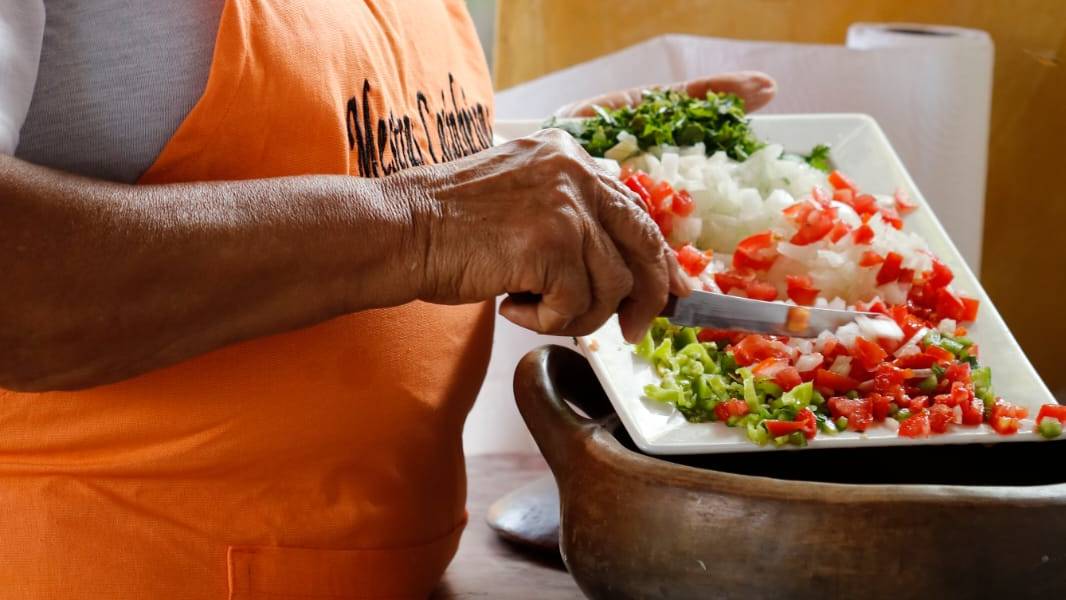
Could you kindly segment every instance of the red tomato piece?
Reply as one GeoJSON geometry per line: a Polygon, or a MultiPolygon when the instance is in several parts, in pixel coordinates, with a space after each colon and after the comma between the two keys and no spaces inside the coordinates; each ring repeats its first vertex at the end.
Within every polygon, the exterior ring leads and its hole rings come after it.
{"type": "Polygon", "coordinates": [[[957,320],[963,320],[966,312],[966,306],[959,297],[947,288],[939,288],[936,293],[936,312],[942,317],[957,320]]]}
{"type": "Polygon", "coordinates": [[[898,188],[895,192],[893,197],[895,206],[900,215],[906,215],[917,209],[917,204],[913,203],[905,190],[898,188]]]}
{"type": "Polygon", "coordinates": [[[738,342],[747,334],[735,331],[710,328],[704,327],[697,334],[697,339],[701,342],[723,342],[731,344],[738,342]]]}
{"type": "Polygon", "coordinates": [[[838,170],[833,170],[829,175],[828,179],[830,184],[836,189],[848,189],[853,192],[857,192],[857,188],[853,181],[841,172],[838,170]]]}
{"type": "Polygon", "coordinates": [[[681,249],[676,251],[677,259],[681,267],[691,276],[697,276],[703,272],[711,261],[712,255],[711,251],[702,252],[689,244],[685,244],[681,249]]]}
{"type": "Polygon", "coordinates": [[[773,378],[774,382],[786,391],[788,391],[803,383],[802,377],[796,368],[792,366],[788,366],[783,369],[779,370],[773,378]]]}
{"type": "Polygon", "coordinates": [[[649,189],[651,197],[651,202],[657,211],[666,211],[670,209],[671,198],[675,192],[667,181],[660,181],[649,189]]]}
{"type": "Polygon", "coordinates": [[[902,263],[902,256],[895,252],[890,251],[886,256],[876,278],[877,284],[880,285],[894,281],[898,279],[901,271],[900,267],[902,263]]]}
{"type": "Polygon", "coordinates": [[[900,368],[913,369],[920,369],[929,368],[937,362],[936,357],[925,353],[918,353],[897,358],[893,363],[900,368]]]}
{"type": "Polygon", "coordinates": [[[869,250],[864,252],[860,259],[859,264],[862,267],[876,266],[884,262],[884,257],[871,250],[869,250]]]}
{"type": "Polygon", "coordinates": [[[872,371],[887,357],[887,353],[876,343],[861,337],[856,337],[852,355],[862,364],[867,371],[872,371]]]}
{"type": "Polygon", "coordinates": [[[623,183],[630,189],[640,197],[646,209],[650,209],[650,203],[651,195],[645,187],[640,181],[638,175],[631,175],[623,180],[623,183]]]}
{"type": "Polygon", "coordinates": [[[797,223],[804,223],[810,212],[814,210],[815,206],[810,202],[804,201],[800,201],[783,209],[782,212],[786,217],[797,223]]]}
{"type": "Polygon", "coordinates": [[[747,286],[745,290],[747,297],[754,299],[768,301],[772,301],[777,299],[777,291],[776,287],[768,283],[756,281],[752,281],[747,286]]]}
{"type": "Polygon", "coordinates": [[[852,232],[852,234],[854,243],[858,245],[868,244],[874,239],[874,231],[865,223],[852,232]]]}
{"type": "Polygon", "coordinates": [[[856,212],[864,217],[863,222],[865,223],[869,216],[874,215],[877,211],[877,202],[874,196],[867,194],[856,195],[853,205],[856,212]]]}
{"type": "Polygon", "coordinates": [[[953,280],[954,276],[950,268],[936,258],[933,258],[933,267],[928,282],[931,286],[938,288],[947,286],[953,280]]]}
{"type": "Polygon", "coordinates": [[[731,399],[726,401],[722,402],[715,406],[714,412],[720,421],[727,421],[731,416],[735,416],[739,417],[747,414],[751,410],[745,401],[737,399],[731,399]]]}
{"type": "Polygon", "coordinates": [[[928,413],[924,408],[901,422],[899,429],[899,436],[916,438],[927,437],[930,433],[931,427],[928,413]]]}
{"type": "Polygon", "coordinates": [[[879,393],[873,393],[868,396],[871,402],[871,410],[874,421],[883,422],[889,415],[892,398],[879,393]]]}
{"type": "Polygon", "coordinates": [[[929,410],[929,422],[930,428],[933,433],[944,433],[948,430],[948,425],[953,422],[955,414],[952,408],[944,404],[934,404],[929,410]]]}
{"type": "Polygon", "coordinates": [[[1052,418],[1066,424],[1066,406],[1055,404],[1045,404],[1041,406],[1036,419],[1036,423],[1039,424],[1044,418],[1052,418]]]}
{"type": "Polygon", "coordinates": [[[813,305],[820,290],[814,287],[809,277],[805,276],[788,275],[786,277],[788,297],[798,304],[806,306],[813,305]]]}
{"type": "Polygon", "coordinates": [[[903,225],[902,219],[897,211],[893,208],[888,208],[887,207],[879,209],[883,220],[894,228],[898,230],[902,229],[903,225]]]}
{"type": "Polygon", "coordinates": [[[794,432],[802,431],[804,424],[796,421],[787,421],[768,419],[762,422],[772,437],[776,437],[788,435],[794,432]]]}
{"type": "Polygon", "coordinates": [[[790,348],[785,344],[779,341],[770,339],[761,335],[754,334],[746,336],[732,347],[735,360],[743,367],[771,357],[782,358],[790,358],[792,353],[790,348]]]}
{"type": "Polygon", "coordinates": [[[829,390],[831,392],[846,392],[857,388],[860,382],[848,376],[838,374],[823,368],[819,368],[815,374],[814,382],[816,387],[829,390]]]}
{"type": "Polygon", "coordinates": [[[1023,407],[1016,406],[1002,400],[997,400],[991,411],[989,422],[993,429],[998,433],[1002,435],[1010,435],[1016,433],[1020,426],[1020,420],[1026,417],[1029,412],[1023,407]]]}
{"type": "Polygon", "coordinates": [[[865,431],[873,421],[872,404],[869,399],[859,398],[853,399],[845,397],[838,396],[829,398],[827,403],[834,420],[842,416],[848,419],[848,428],[857,431],[865,431]]]}
{"type": "Polygon", "coordinates": [[[673,213],[681,217],[688,217],[694,210],[694,202],[691,196],[687,190],[679,190],[674,193],[671,204],[673,213]]]}
{"type": "Polygon", "coordinates": [[[830,240],[835,243],[851,232],[851,228],[847,224],[842,221],[837,221],[833,226],[828,235],[830,240]]]}
{"type": "Polygon", "coordinates": [[[777,256],[773,232],[767,231],[747,237],[739,242],[733,256],[733,266],[738,269],[747,268],[758,270],[770,269],[777,256]]]}
{"type": "Polygon", "coordinates": [[[897,279],[900,283],[911,284],[914,279],[915,271],[911,269],[900,269],[899,275],[897,279]]]}
{"type": "Polygon", "coordinates": [[[723,293],[727,293],[734,288],[746,288],[748,283],[754,279],[754,273],[734,269],[722,272],[715,273],[714,278],[716,283],[723,293]]]}
{"type": "Polygon", "coordinates": [[[837,201],[850,206],[854,206],[855,191],[848,188],[834,189],[833,195],[833,199],[837,201]]]}
{"type": "Polygon", "coordinates": [[[978,314],[979,304],[979,300],[964,296],[960,296],[960,299],[963,305],[963,309],[961,319],[958,320],[969,322],[975,321],[978,314]]]}
{"type": "Polygon", "coordinates": [[[795,421],[802,424],[802,429],[807,439],[813,439],[817,433],[817,420],[813,412],[805,408],[797,413],[795,421]]]}
{"type": "Polygon", "coordinates": [[[949,364],[955,360],[955,356],[949,351],[934,345],[928,345],[923,351],[923,353],[932,357],[935,363],[945,364],[949,364]]]}
{"type": "Polygon", "coordinates": [[[805,220],[800,225],[800,229],[790,240],[791,243],[797,245],[807,245],[822,239],[828,235],[834,226],[833,216],[826,210],[814,210],[809,212],[805,220]]]}
{"type": "Polygon", "coordinates": [[[774,356],[761,360],[752,367],[752,373],[757,376],[768,378],[773,378],[783,369],[787,368],[790,364],[788,359],[774,356]]]}
{"type": "Polygon", "coordinates": [[[958,382],[968,386],[971,384],[971,367],[969,363],[965,362],[955,362],[948,366],[944,373],[944,379],[953,383],[958,382]]]}

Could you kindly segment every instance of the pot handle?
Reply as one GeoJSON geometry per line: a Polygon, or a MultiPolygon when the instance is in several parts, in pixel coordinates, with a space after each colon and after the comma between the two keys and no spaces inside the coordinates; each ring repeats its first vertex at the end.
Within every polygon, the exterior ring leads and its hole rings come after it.
{"type": "Polygon", "coordinates": [[[588,362],[581,354],[561,346],[552,345],[541,347],[527,353],[516,368],[514,380],[514,393],[519,410],[541,452],[557,478],[566,475],[583,452],[584,441],[602,426],[600,422],[614,415],[613,409],[588,362]],[[581,417],[567,403],[573,404],[592,418],[581,417]]]}

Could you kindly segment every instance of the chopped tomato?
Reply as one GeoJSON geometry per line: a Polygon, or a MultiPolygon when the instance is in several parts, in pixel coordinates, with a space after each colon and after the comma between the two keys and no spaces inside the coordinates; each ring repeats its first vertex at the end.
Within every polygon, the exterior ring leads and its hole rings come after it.
{"type": "Polygon", "coordinates": [[[649,189],[651,197],[651,202],[657,212],[662,212],[670,210],[671,206],[670,204],[674,191],[668,182],[664,181],[660,181],[649,189]]]}
{"type": "Polygon", "coordinates": [[[1064,424],[1066,424],[1066,406],[1055,404],[1045,404],[1041,406],[1036,419],[1036,423],[1039,424],[1044,418],[1050,418],[1058,420],[1064,424]]]}
{"type": "Polygon", "coordinates": [[[853,206],[855,195],[855,191],[848,188],[834,189],[833,199],[846,205],[853,206]]]}
{"type": "Polygon", "coordinates": [[[847,224],[842,221],[837,221],[833,226],[828,235],[829,239],[834,243],[837,242],[849,233],[850,233],[851,229],[847,224]]]}
{"type": "Polygon", "coordinates": [[[779,341],[770,339],[762,335],[754,334],[746,336],[732,348],[735,360],[742,366],[746,366],[761,360],[773,357],[782,358],[789,358],[792,353],[790,348],[785,344],[779,341]]]}
{"type": "Polygon", "coordinates": [[[865,431],[873,421],[871,400],[860,398],[853,399],[845,397],[837,396],[829,398],[827,404],[834,419],[842,417],[848,418],[848,428],[857,431],[865,431]]]}
{"type": "Polygon", "coordinates": [[[940,288],[937,290],[936,311],[942,317],[957,320],[965,320],[966,306],[957,295],[947,288],[940,288]]]}
{"type": "Polygon", "coordinates": [[[865,223],[869,216],[873,214],[877,211],[877,202],[875,197],[869,194],[856,195],[853,206],[857,213],[864,216],[863,222],[865,223]]]}
{"type": "Polygon", "coordinates": [[[792,366],[779,370],[772,380],[783,389],[788,391],[803,383],[801,376],[797,369],[792,366]]]}
{"type": "Polygon", "coordinates": [[[803,424],[802,431],[804,432],[806,439],[813,439],[817,433],[817,421],[814,413],[810,410],[805,408],[797,413],[795,421],[803,424]]]}
{"type": "Polygon", "coordinates": [[[950,406],[959,406],[962,412],[962,423],[966,425],[978,425],[984,420],[984,407],[983,402],[979,399],[974,397],[973,392],[965,385],[959,382],[955,382],[951,387],[946,404],[950,406]]]}
{"type": "Polygon", "coordinates": [[[836,189],[848,189],[856,193],[857,188],[852,180],[838,170],[833,170],[829,175],[828,179],[830,184],[836,189]]]}
{"type": "Polygon", "coordinates": [[[687,217],[694,211],[694,202],[691,196],[687,190],[679,190],[674,193],[671,206],[674,213],[681,217],[687,217]]]}
{"type": "Polygon", "coordinates": [[[751,409],[745,401],[737,399],[730,399],[716,405],[714,411],[720,421],[727,421],[732,416],[740,417],[748,413],[751,409]]]}
{"type": "Polygon", "coordinates": [[[895,365],[901,368],[914,369],[920,369],[929,368],[938,361],[935,357],[923,352],[900,357],[894,361],[895,365]]]}
{"type": "Polygon", "coordinates": [[[773,378],[782,370],[788,367],[790,363],[788,359],[779,357],[770,357],[759,361],[751,369],[754,375],[767,378],[773,378]]]}
{"type": "Polygon", "coordinates": [[[900,273],[900,266],[902,263],[902,256],[895,252],[890,251],[886,256],[876,278],[877,284],[880,285],[898,280],[900,273]]]}
{"type": "Polygon", "coordinates": [[[859,264],[862,267],[866,267],[875,266],[884,262],[884,257],[871,250],[869,250],[864,252],[860,259],[859,264]]]}
{"type": "Polygon", "coordinates": [[[874,239],[874,231],[865,223],[854,230],[852,234],[854,243],[858,245],[868,244],[874,239]]]}
{"type": "Polygon", "coordinates": [[[1020,420],[1026,417],[1028,412],[1025,408],[1012,405],[1002,400],[997,400],[991,411],[989,422],[993,429],[998,433],[1002,435],[1010,435],[1016,433],[1020,427],[1020,420]]]}
{"type": "Polygon", "coordinates": [[[747,284],[745,291],[748,297],[754,299],[768,301],[772,301],[777,299],[777,291],[776,287],[768,283],[756,281],[752,281],[747,284]]]}
{"type": "Polygon", "coordinates": [[[846,392],[857,388],[860,382],[848,376],[841,375],[823,368],[819,368],[816,372],[814,382],[816,387],[829,390],[831,392],[846,392]]]}
{"type": "Polygon", "coordinates": [[[737,246],[733,256],[733,266],[738,269],[747,268],[758,270],[768,269],[773,263],[777,256],[774,234],[770,231],[755,234],[740,241],[737,246]]]}
{"type": "Polygon", "coordinates": [[[862,337],[856,337],[852,355],[861,363],[863,367],[869,371],[873,370],[886,358],[887,354],[877,343],[867,340],[862,337]]]}
{"type": "Polygon", "coordinates": [[[932,273],[927,282],[934,287],[943,287],[948,285],[953,280],[954,276],[950,268],[936,258],[933,258],[933,264],[932,273]]]}
{"type": "Polygon", "coordinates": [[[762,422],[772,437],[776,437],[788,435],[794,432],[802,431],[804,426],[803,422],[768,419],[762,422]]]}
{"type": "Polygon", "coordinates": [[[788,297],[798,304],[806,306],[813,305],[819,292],[818,288],[814,288],[810,278],[806,276],[786,275],[788,297]]]}
{"type": "Polygon", "coordinates": [[[902,229],[903,222],[898,212],[893,208],[889,208],[885,207],[880,209],[882,220],[890,225],[897,230],[902,229]]]}
{"type": "Polygon", "coordinates": [[[932,357],[935,363],[949,364],[955,360],[955,356],[949,351],[934,345],[928,345],[923,351],[923,353],[932,357]]]}
{"type": "Polygon", "coordinates": [[[898,274],[897,280],[902,283],[909,284],[913,282],[915,272],[911,269],[900,269],[899,276],[898,274]]]}
{"type": "Polygon", "coordinates": [[[884,421],[889,415],[892,398],[879,393],[873,393],[868,396],[871,402],[871,410],[874,421],[880,422],[884,421]]]}
{"type": "Polygon", "coordinates": [[[833,214],[828,210],[814,210],[809,212],[795,235],[791,238],[790,243],[797,245],[807,245],[822,239],[827,236],[834,227],[833,214]]]}
{"type": "Polygon", "coordinates": [[[746,288],[748,283],[754,279],[754,273],[748,272],[741,270],[730,270],[722,272],[718,272],[713,275],[716,283],[723,293],[727,293],[734,288],[746,288]]]}
{"type": "Polygon", "coordinates": [[[804,223],[809,213],[815,209],[815,205],[810,202],[805,201],[801,201],[787,207],[782,210],[782,214],[797,223],[804,223]]]}
{"type": "Polygon", "coordinates": [[[961,319],[958,320],[969,322],[975,321],[978,314],[979,304],[979,300],[964,296],[960,296],[960,299],[963,305],[963,309],[961,319]]]}
{"type": "Polygon", "coordinates": [[[917,209],[917,204],[913,203],[905,190],[898,188],[895,192],[893,197],[895,206],[900,215],[905,215],[917,209]]]}
{"type": "Polygon", "coordinates": [[[691,276],[697,276],[703,272],[712,259],[712,251],[702,252],[689,244],[685,244],[681,249],[676,251],[677,260],[681,267],[691,276]]]}
{"type": "Polygon", "coordinates": [[[637,175],[632,175],[624,179],[623,183],[630,189],[639,196],[644,204],[646,209],[650,208],[650,201],[651,197],[649,192],[641,182],[637,175]]]}
{"type": "Polygon", "coordinates": [[[953,383],[958,382],[968,386],[971,384],[971,367],[969,363],[965,362],[954,362],[944,371],[944,379],[953,383]]]}
{"type": "Polygon", "coordinates": [[[930,433],[931,427],[928,413],[925,409],[921,409],[904,420],[900,423],[899,431],[899,435],[903,437],[910,437],[914,438],[927,437],[930,433]]]}
{"type": "Polygon", "coordinates": [[[704,327],[697,333],[697,339],[701,342],[718,342],[720,341],[732,344],[738,342],[748,334],[730,330],[724,330],[704,327]]]}
{"type": "Polygon", "coordinates": [[[902,385],[907,377],[907,371],[886,362],[877,365],[875,370],[874,385],[874,389],[878,392],[883,394],[896,396],[900,394],[902,385]]]}
{"type": "Polygon", "coordinates": [[[929,423],[931,431],[935,433],[944,433],[948,430],[948,425],[954,421],[955,414],[952,408],[944,404],[934,404],[929,410],[929,423]]]}

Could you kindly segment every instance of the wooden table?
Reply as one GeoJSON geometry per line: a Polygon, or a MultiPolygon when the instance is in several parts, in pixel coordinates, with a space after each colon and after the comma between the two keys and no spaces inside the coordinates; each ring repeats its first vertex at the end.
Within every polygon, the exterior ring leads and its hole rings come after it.
{"type": "Polygon", "coordinates": [[[486,524],[485,517],[489,506],[501,496],[547,472],[547,467],[540,455],[522,454],[493,454],[467,458],[469,523],[463,536],[456,556],[432,597],[438,599],[502,598],[547,600],[584,598],[557,554],[531,551],[500,540],[486,524]]]}

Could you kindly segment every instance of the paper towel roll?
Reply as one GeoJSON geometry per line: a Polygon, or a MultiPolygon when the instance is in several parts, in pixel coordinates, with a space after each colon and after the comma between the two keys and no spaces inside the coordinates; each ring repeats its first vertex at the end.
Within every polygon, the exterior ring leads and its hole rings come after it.
{"type": "Polygon", "coordinates": [[[972,269],[979,268],[982,230],[992,78],[993,44],[986,33],[970,29],[903,23],[861,24],[850,27],[846,45],[828,45],[758,42],[678,35],[663,36],[512,88],[497,94],[497,118],[543,118],[565,103],[622,88],[687,79],[721,71],[752,69],[764,70],[779,82],[778,98],[764,111],[780,113],[815,112],[860,112],[872,115],[882,127],[972,269]]]}

